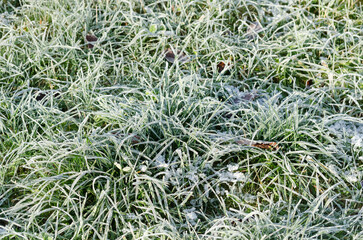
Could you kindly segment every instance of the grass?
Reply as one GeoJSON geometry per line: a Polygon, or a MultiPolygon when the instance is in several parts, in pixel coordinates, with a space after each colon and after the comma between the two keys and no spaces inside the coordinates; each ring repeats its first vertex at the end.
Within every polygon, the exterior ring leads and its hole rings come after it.
{"type": "Polygon", "coordinates": [[[0,239],[363,239],[363,200],[362,196],[363,182],[363,67],[363,6],[361,1],[284,0],[262,1],[236,0],[141,0],[89,1],[1,0],[0,8],[0,239]],[[188,55],[190,61],[167,62],[162,54],[169,48],[177,49],[188,55]],[[239,144],[244,141],[275,143],[278,149],[251,146],[239,144]],[[85,38],[88,33],[99,38],[91,50],[85,38]],[[226,65],[222,72],[218,71],[221,61],[226,65]]]}

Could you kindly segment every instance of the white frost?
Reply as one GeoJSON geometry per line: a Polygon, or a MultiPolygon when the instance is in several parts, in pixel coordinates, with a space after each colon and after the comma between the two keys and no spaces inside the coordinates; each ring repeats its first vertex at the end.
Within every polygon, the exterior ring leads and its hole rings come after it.
{"type": "Polygon", "coordinates": [[[147,170],[147,166],[145,165],[141,165],[140,168],[141,173],[142,172],[146,172],[147,170]]]}
{"type": "Polygon", "coordinates": [[[354,183],[358,181],[358,180],[357,176],[352,174],[353,175],[348,175],[346,176],[346,180],[351,183],[354,183]]]}
{"type": "Polygon", "coordinates": [[[197,224],[196,223],[196,219],[197,221],[198,217],[195,211],[197,210],[193,207],[193,208],[183,210],[183,211],[185,214],[187,220],[193,225],[197,224]]]}
{"type": "Polygon", "coordinates": [[[247,178],[243,173],[239,172],[219,172],[221,173],[217,173],[221,182],[246,182],[247,180],[247,178]]]}
{"type": "Polygon", "coordinates": [[[328,126],[327,128],[330,132],[331,133],[337,136],[338,138],[343,139],[348,142],[355,148],[362,148],[363,146],[363,124],[361,123],[357,123],[340,120],[328,126]]]}
{"type": "Polygon", "coordinates": [[[228,171],[232,172],[238,170],[238,166],[239,168],[238,164],[232,165],[234,164],[229,164],[228,166],[227,164],[228,171]]]}
{"type": "Polygon", "coordinates": [[[161,155],[157,155],[157,157],[155,159],[155,165],[159,168],[167,168],[169,166],[165,161],[165,156],[160,154],[161,155]]]}

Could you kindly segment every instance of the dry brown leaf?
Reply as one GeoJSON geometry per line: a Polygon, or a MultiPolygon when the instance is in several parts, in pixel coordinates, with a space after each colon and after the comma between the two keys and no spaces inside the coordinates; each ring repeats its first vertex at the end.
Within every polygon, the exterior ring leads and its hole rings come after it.
{"type": "Polygon", "coordinates": [[[88,42],[88,48],[91,49],[93,48],[95,43],[98,39],[96,36],[88,34],[87,36],[86,34],[86,39],[88,42]]]}
{"type": "Polygon", "coordinates": [[[309,79],[311,80],[307,80],[306,83],[306,88],[310,88],[313,84],[313,80],[309,79]]]}
{"type": "Polygon", "coordinates": [[[278,144],[275,142],[261,141],[243,140],[239,140],[235,142],[242,145],[243,145],[255,147],[259,148],[264,149],[278,150],[279,148],[278,144]]]}
{"type": "Polygon", "coordinates": [[[225,67],[225,63],[224,62],[220,62],[220,64],[219,62],[217,66],[218,68],[218,72],[221,73],[223,71],[225,67]]]}
{"type": "MultiPolygon", "coordinates": [[[[220,73],[225,69],[231,68],[230,67],[233,65],[229,62],[227,62],[227,64],[224,62],[222,61],[217,64],[218,72],[220,73]]],[[[228,69],[226,72],[226,74],[230,74],[230,72],[228,69]]]]}
{"type": "Polygon", "coordinates": [[[178,61],[182,63],[188,62],[191,59],[183,52],[182,52],[179,50],[176,51],[176,55],[171,48],[168,48],[168,49],[164,51],[165,57],[166,60],[171,63],[174,63],[177,56],[178,61]]]}

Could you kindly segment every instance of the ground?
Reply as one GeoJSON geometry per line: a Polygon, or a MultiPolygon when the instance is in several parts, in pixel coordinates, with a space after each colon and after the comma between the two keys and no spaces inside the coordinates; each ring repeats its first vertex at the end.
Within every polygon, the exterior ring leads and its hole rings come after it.
{"type": "Polygon", "coordinates": [[[0,0],[0,239],[363,239],[363,110],[363,6],[361,1],[323,0],[223,0],[0,0]]]}

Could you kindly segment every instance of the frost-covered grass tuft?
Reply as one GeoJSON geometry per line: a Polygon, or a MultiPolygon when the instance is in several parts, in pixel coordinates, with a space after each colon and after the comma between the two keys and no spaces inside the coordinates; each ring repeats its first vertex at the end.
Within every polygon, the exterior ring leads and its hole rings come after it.
{"type": "Polygon", "coordinates": [[[361,1],[284,0],[260,1],[238,0],[102,0],[94,1],[72,0],[0,0],[0,239],[363,239],[363,67],[363,6],[361,1]],[[164,57],[167,49],[171,49],[180,55],[164,57]],[[86,35],[93,36],[89,44],[86,35]]]}

